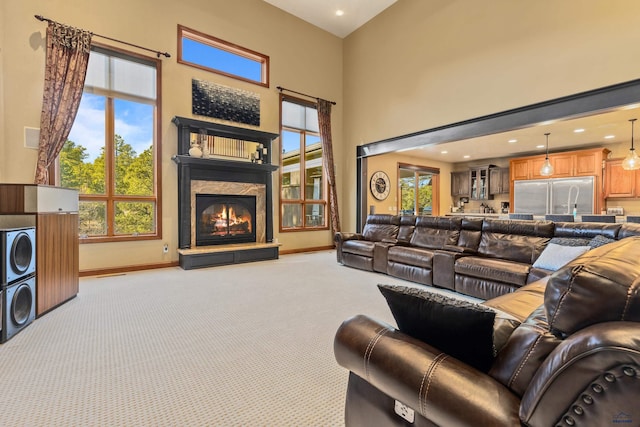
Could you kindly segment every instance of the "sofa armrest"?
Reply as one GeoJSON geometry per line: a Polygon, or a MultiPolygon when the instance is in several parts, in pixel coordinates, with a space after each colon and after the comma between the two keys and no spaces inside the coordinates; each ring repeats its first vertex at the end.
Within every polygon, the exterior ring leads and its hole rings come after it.
{"type": "Polygon", "coordinates": [[[337,262],[342,264],[343,260],[342,254],[343,246],[342,248],[343,242],[350,240],[364,240],[364,236],[359,233],[337,232],[334,235],[334,241],[336,248],[336,252],[337,262]]]}
{"type": "Polygon", "coordinates": [[[455,261],[461,257],[475,254],[476,252],[463,247],[446,245],[444,250],[436,250],[433,257],[432,266],[433,277],[432,279],[433,285],[451,290],[455,290],[455,261]]]}
{"type": "Polygon", "coordinates": [[[637,400],[640,395],[640,322],[615,321],[596,324],[585,328],[575,333],[564,340],[554,349],[537,371],[523,396],[520,414],[522,421],[527,425],[532,427],[556,425],[561,422],[565,425],[586,425],[601,426],[616,423],[636,425],[640,417],[640,407],[637,400]]]}
{"type": "Polygon", "coordinates": [[[504,386],[489,376],[438,350],[421,341],[412,338],[390,326],[363,315],[359,315],[345,321],[339,328],[334,341],[334,353],[339,364],[365,380],[382,392],[406,405],[437,425],[465,425],[510,426],[520,425],[518,414],[520,400],[504,386]]]}
{"type": "Polygon", "coordinates": [[[359,233],[337,232],[336,232],[334,236],[334,241],[338,242],[343,242],[349,240],[364,240],[364,236],[363,235],[359,233]]]}
{"type": "Polygon", "coordinates": [[[545,277],[549,276],[554,272],[552,271],[535,267],[531,267],[531,268],[528,274],[526,283],[529,284],[537,281],[545,277]]]}

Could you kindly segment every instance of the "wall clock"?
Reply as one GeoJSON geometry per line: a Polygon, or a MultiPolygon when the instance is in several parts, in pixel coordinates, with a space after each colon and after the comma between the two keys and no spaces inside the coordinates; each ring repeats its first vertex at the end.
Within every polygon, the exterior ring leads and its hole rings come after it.
{"type": "Polygon", "coordinates": [[[374,197],[378,200],[385,200],[388,196],[390,192],[390,180],[388,176],[385,172],[381,171],[376,171],[372,176],[370,182],[370,189],[374,197]]]}

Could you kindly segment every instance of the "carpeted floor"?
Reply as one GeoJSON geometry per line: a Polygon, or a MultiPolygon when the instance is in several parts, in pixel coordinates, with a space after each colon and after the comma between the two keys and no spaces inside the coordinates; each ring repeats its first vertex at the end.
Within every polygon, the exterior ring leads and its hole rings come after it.
{"type": "Polygon", "coordinates": [[[336,363],[333,356],[333,337],[340,323],[348,317],[362,312],[393,324],[393,318],[377,288],[376,283],[407,283],[380,274],[365,272],[337,265],[334,251],[281,256],[280,260],[186,271],[177,267],[112,276],[81,279],[79,296],[40,318],[0,347],[1,426],[342,426],[347,372],[336,363]]]}

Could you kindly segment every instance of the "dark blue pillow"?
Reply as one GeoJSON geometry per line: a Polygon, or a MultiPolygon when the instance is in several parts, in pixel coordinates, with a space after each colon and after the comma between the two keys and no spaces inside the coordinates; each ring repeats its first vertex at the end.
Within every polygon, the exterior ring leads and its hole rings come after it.
{"type": "Polygon", "coordinates": [[[496,313],[488,307],[461,300],[448,297],[416,288],[401,286],[379,284],[378,287],[385,298],[396,321],[399,330],[440,350],[484,372],[488,371],[495,357],[493,338],[494,322],[496,313]]]}

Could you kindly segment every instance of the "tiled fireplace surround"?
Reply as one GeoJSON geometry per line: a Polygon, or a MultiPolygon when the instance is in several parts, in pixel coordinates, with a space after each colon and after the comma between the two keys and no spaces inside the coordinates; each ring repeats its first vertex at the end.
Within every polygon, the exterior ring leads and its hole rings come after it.
{"type": "Polygon", "coordinates": [[[270,152],[271,141],[279,135],[249,129],[239,128],[175,116],[173,121],[178,128],[178,154],[172,158],[178,167],[178,215],[179,227],[178,234],[179,260],[182,268],[188,269],[278,258],[279,244],[273,242],[272,172],[276,171],[278,167],[270,164],[270,155],[265,156],[265,162],[260,164],[234,160],[190,157],[188,153],[191,134],[205,130],[210,134],[263,143],[270,152]],[[256,243],[203,246],[196,246],[195,232],[195,204],[196,194],[231,195],[249,195],[256,196],[256,243]]]}
{"type": "Polygon", "coordinates": [[[191,202],[191,227],[190,248],[196,247],[196,227],[194,226],[196,219],[196,194],[225,195],[244,195],[256,197],[256,243],[266,243],[266,229],[265,225],[266,219],[266,195],[266,190],[265,185],[261,184],[215,181],[191,180],[191,194],[190,198],[191,202]]]}

